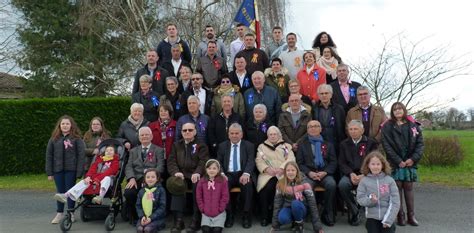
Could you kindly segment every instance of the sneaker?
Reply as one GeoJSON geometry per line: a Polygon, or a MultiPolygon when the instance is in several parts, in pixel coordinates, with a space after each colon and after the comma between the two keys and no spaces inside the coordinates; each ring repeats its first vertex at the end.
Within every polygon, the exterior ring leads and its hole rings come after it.
{"type": "Polygon", "coordinates": [[[97,204],[101,204],[102,203],[102,199],[104,199],[100,196],[95,196],[92,200],[93,203],[97,204]]]}
{"type": "Polygon", "coordinates": [[[71,212],[70,215],[70,219],[72,223],[76,222],[75,216],[73,212],[71,212]]]}
{"type": "Polygon", "coordinates": [[[56,193],[53,198],[58,201],[64,203],[68,202],[67,201],[67,195],[63,193],[56,193]]]}
{"type": "Polygon", "coordinates": [[[63,217],[63,213],[60,213],[58,212],[51,222],[51,224],[58,224],[61,220],[63,217]]]}

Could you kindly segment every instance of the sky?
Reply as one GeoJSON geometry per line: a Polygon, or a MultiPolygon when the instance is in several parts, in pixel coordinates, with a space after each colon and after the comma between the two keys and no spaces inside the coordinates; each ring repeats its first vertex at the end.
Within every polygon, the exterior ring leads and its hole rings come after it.
{"type": "MultiPolygon", "coordinates": [[[[424,45],[428,48],[441,45],[450,45],[450,52],[455,55],[464,55],[465,61],[474,61],[474,31],[470,25],[474,20],[473,10],[474,2],[466,0],[437,1],[417,0],[337,0],[333,1],[321,0],[290,0],[288,7],[289,11],[285,33],[292,32],[299,34],[298,46],[307,49],[311,49],[312,41],[319,32],[326,31],[331,35],[338,48],[338,52],[344,60],[350,63],[374,52],[374,48],[379,48],[385,37],[392,36],[401,32],[412,40],[418,40],[429,37],[424,45]]],[[[474,64],[467,70],[470,75],[455,78],[436,85],[425,93],[426,98],[445,100],[456,98],[456,100],[448,105],[463,111],[474,106],[474,64]]]]}

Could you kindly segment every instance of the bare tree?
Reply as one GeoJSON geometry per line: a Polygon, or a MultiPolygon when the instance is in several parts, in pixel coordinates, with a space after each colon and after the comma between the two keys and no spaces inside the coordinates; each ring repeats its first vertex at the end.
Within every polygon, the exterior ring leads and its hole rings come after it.
{"type": "Polygon", "coordinates": [[[16,35],[17,35],[15,30],[18,18],[17,12],[13,10],[10,4],[10,0],[0,0],[0,31],[2,32],[0,36],[0,70],[8,73],[13,70],[16,66],[15,59],[19,51],[19,44],[16,39],[16,35]]]}
{"type": "Polygon", "coordinates": [[[353,70],[371,90],[375,99],[376,103],[384,107],[393,102],[398,101],[403,102],[409,110],[415,110],[419,111],[437,106],[444,102],[441,100],[427,100],[424,95],[427,89],[449,79],[468,74],[467,69],[473,62],[465,59],[466,55],[452,55],[448,53],[450,45],[438,46],[428,49],[425,48],[427,43],[428,37],[417,41],[409,40],[402,32],[388,39],[386,39],[381,49],[373,56],[352,65],[353,70]]]}

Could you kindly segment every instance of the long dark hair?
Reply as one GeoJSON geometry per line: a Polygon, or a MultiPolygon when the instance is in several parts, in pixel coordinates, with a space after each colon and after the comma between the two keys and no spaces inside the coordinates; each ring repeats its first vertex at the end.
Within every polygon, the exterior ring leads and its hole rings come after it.
{"type": "Polygon", "coordinates": [[[100,117],[96,116],[91,119],[88,130],[85,133],[83,139],[85,141],[89,141],[92,137],[93,136],[92,125],[93,121],[96,120],[100,122],[102,129],[100,133],[100,138],[105,139],[110,138],[111,133],[105,127],[104,122],[100,117]]]}
{"type": "Polygon", "coordinates": [[[318,47],[322,48],[321,49],[320,52],[322,52],[323,47],[327,47],[328,46],[332,47],[337,48],[337,47],[334,42],[332,38],[327,32],[323,31],[319,33],[313,41],[313,43],[312,48],[314,49],[318,47]],[[322,35],[326,34],[328,38],[328,41],[325,45],[321,44],[320,40],[322,36],[322,35]]]}
{"type": "Polygon", "coordinates": [[[51,139],[57,140],[62,134],[61,128],[60,127],[61,121],[66,119],[70,121],[71,125],[71,128],[69,133],[70,137],[75,139],[80,138],[81,138],[81,132],[76,123],[72,117],[67,115],[62,115],[58,120],[53,130],[51,135],[51,139]]]}
{"type": "Polygon", "coordinates": [[[405,122],[409,121],[408,120],[407,115],[407,111],[406,107],[403,103],[399,102],[395,102],[391,107],[390,113],[391,121],[396,122],[397,120],[394,114],[394,110],[399,107],[401,107],[403,109],[404,113],[402,117],[402,120],[405,122]]]}

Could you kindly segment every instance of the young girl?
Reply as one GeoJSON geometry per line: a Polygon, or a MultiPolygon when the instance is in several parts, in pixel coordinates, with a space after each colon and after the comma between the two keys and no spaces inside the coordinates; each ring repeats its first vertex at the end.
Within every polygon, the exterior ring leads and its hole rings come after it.
{"type": "Polygon", "coordinates": [[[207,233],[211,232],[218,233],[222,232],[226,218],[226,214],[225,210],[229,200],[229,194],[227,181],[221,174],[222,170],[218,161],[214,159],[209,159],[205,165],[206,173],[203,179],[200,179],[197,186],[196,193],[196,199],[199,210],[202,214],[201,227],[203,233],[207,233]]]}
{"type": "Polygon", "coordinates": [[[139,221],[137,223],[137,232],[156,232],[160,230],[165,228],[166,210],[166,196],[165,191],[160,182],[160,174],[157,169],[153,168],[148,168],[144,174],[145,178],[145,186],[139,191],[136,206],[137,213],[139,221]]]}
{"type": "MultiPolygon", "coordinates": [[[[65,192],[74,186],[76,178],[80,178],[83,172],[85,156],[85,146],[84,142],[81,138],[80,131],[72,117],[64,115],[57,122],[47,146],[45,170],[49,180],[54,180],[58,194],[65,192]]],[[[64,203],[60,202],[57,202],[57,214],[51,222],[53,224],[57,224],[62,219],[64,208],[64,203]]],[[[75,202],[68,198],[68,208],[74,208],[75,202]]],[[[71,215],[71,220],[74,221],[74,215],[71,215]]]]}
{"type": "Polygon", "coordinates": [[[360,205],[366,207],[366,228],[369,233],[391,233],[395,232],[395,227],[394,222],[400,207],[400,201],[398,189],[394,179],[388,175],[391,171],[390,165],[382,154],[377,151],[375,151],[368,154],[364,160],[361,168],[361,172],[364,176],[359,184],[357,191],[357,200],[360,205]]]}
{"type": "Polygon", "coordinates": [[[54,199],[60,202],[65,203],[68,198],[75,201],[85,192],[89,194],[95,194],[98,192],[95,190],[99,189],[99,195],[93,198],[92,202],[99,204],[101,204],[102,200],[106,193],[112,183],[112,176],[115,176],[117,174],[119,167],[119,156],[115,152],[114,146],[107,146],[103,155],[97,157],[87,173],[85,179],[79,182],[65,193],[59,193],[55,194],[54,199]]]}
{"type": "Polygon", "coordinates": [[[278,181],[277,186],[277,190],[275,195],[272,225],[272,232],[279,230],[280,226],[294,222],[295,232],[303,232],[304,219],[308,212],[310,212],[314,232],[322,233],[323,232],[321,224],[318,222],[319,216],[315,196],[309,183],[303,183],[301,173],[296,162],[290,161],[285,165],[283,178],[278,181]]]}

